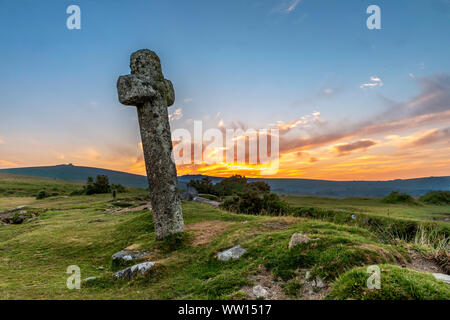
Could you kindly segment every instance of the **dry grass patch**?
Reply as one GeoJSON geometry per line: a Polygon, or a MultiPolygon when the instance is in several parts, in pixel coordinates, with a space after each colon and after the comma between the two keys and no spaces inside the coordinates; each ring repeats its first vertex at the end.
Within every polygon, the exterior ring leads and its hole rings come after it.
{"type": "Polygon", "coordinates": [[[185,231],[193,231],[195,236],[194,240],[192,242],[192,246],[198,246],[206,244],[211,242],[215,238],[221,235],[225,230],[228,227],[236,223],[217,220],[210,220],[208,221],[204,221],[185,225],[185,231]]]}

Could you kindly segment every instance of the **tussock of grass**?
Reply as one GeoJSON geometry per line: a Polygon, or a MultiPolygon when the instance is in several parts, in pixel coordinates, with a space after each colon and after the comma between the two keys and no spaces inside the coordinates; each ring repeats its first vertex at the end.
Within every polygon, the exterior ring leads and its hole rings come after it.
{"type": "Polygon", "coordinates": [[[332,291],[328,294],[327,299],[335,299],[340,300],[351,299],[374,300],[450,300],[450,286],[444,282],[436,280],[432,275],[392,265],[379,265],[381,272],[381,289],[369,289],[367,286],[367,280],[369,275],[366,267],[356,268],[340,276],[334,284],[332,291]]]}

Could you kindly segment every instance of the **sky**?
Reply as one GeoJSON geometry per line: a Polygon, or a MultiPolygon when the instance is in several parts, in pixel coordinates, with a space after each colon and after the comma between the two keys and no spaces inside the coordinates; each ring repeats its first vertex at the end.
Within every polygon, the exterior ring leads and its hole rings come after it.
{"type": "MultiPolygon", "coordinates": [[[[136,108],[123,106],[118,102],[116,84],[118,76],[129,74],[129,57],[132,52],[144,48],[154,50],[161,59],[164,76],[174,84],[176,102],[169,109],[171,128],[193,130],[194,121],[202,121],[203,128],[279,129],[280,168],[272,177],[342,180],[383,180],[450,175],[450,0],[347,0],[237,0],[221,1],[199,0],[160,1],[142,0],[117,1],[95,0],[72,1],[58,0],[0,0],[0,169],[70,163],[75,165],[99,167],[145,175],[136,108]],[[81,11],[81,30],[68,30],[66,7],[77,4],[81,11]],[[381,12],[381,29],[367,29],[368,5],[379,5],[381,12]]],[[[202,174],[225,176],[238,173],[254,178],[261,175],[259,165],[225,163],[188,165],[177,164],[178,174],[202,174]]]]}

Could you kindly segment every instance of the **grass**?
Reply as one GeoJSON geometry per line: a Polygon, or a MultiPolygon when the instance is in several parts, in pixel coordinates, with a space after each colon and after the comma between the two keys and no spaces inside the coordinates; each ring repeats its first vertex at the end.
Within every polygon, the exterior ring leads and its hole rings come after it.
{"type": "Polygon", "coordinates": [[[17,197],[36,197],[40,191],[44,190],[50,194],[66,195],[75,190],[81,188],[82,184],[56,179],[32,177],[0,173],[0,196],[6,197],[10,196],[17,197]]]}
{"type": "MultiPolygon", "coordinates": [[[[110,195],[72,196],[62,195],[39,200],[20,193],[20,197],[0,196],[0,211],[22,205],[26,205],[33,210],[43,209],[38,221],[17,225],[0,225],[0,299],[241,299],[246,297],[240,289],[249,284],[249,276],[260,272],[262,266],[269,270],[291,298],[302,298],[299,294],[301,286],[297,279],[304,270],[309,270],[312,277],[319,277],[328,283],[335,283],[329,298],[345,298],[366,299],[363,286],[350,295],[346,279],[362,278],[360,270],[364,270],[363,266],[374,264],[402,264],[410,260],[409,255],[404,246],[381,241],[378,235],[363,227],[343,223],[291,216],[281,217],[253,216],[229,213],[200,203],[183,202],[183,213],[186,227],[208,221],[213,225],[222,225],[221,232],[215,232],[213,227],[207,230],[190,229],[184,234],[162,242],[156,241],[151,214],[147,211],[131,211],[113,215],[112,210],[140,204],[147,195],[146,191],[137,189],[125,194],[118,194],[118,201],[113,201],[110,195]],[[128,247],[137,248],[150,253],[149,260],[158,262],[157,267],[148,275],[128,282],[114,280],[112,274],[116,269],[111,260],[112,254],[128,247]],[[67,290],[66,281],[69,276],[66,272],[69,265],[79,265],[82,279],[93,276],[99,277],[78,290],[67,290]],[[239,260],[222,262],[214,257],[218,252],[239,244],[248,250],[239,260]],[[289,250],[288,245],[291,235],[296,232],[304,233],[314,240],[289,250]],[[197,237],[206,235],[210,237],[208,241],[200,245],[195,245],[197,237]]],[[[410,296],[427,299],[445,297],[450,298],[445,290],[438,296],[432,288],[441,288],[441,284],[426,274],[416,273],[409,278],[417,282],[415,290],[423,293],[410,296]]],[[[403,280],[406,276],[402,273],[392,271],[392,279],[402,286],[385,295],[393,299],[404,297],[396,291],[408,292],[411,283],[403,280]]],[[[25,188],[18,177],[15,185],[9,180],[13,188],[25,188]]],[[[38,178],[30,183],[39,186],[38,178]]]]}
{"type": "Polygon", "coordinates": [[[442,282],[436,281],[431,274],[425,274],[412,270],[392,265],[379,265],[381,271],[380,280],[380,289],[369,289],[366,284],[368,275],[366,267],[356,268],[342,275],[335,283],[332,290],[326,298],[332,300],[358,299],[369,300],[446,300],[450,299],[450,286],[442,282]]]}
{"type": "Polygon", "coordinates": [[[408,203],[393,204],[385,203],[382,199],[372,198],[346,198],[342,199],[334,198],[299,196],[281,196],[282,199],[286,201],[291,205],[295,207],[303,207],[307,206],[311,207],[356,213],[364,213],[384,217],[389,217],[413,220],[436,221],[443,220],[450,217],[450,205],[431,205],[408,203]]]}

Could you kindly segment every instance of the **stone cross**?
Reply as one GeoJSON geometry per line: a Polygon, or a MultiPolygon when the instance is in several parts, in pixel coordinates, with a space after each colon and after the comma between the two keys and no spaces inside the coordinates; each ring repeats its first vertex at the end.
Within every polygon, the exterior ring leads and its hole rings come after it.
{"type": "Polygon", "coordinates": [[[164,78],[159,57],[152,50],[144,49],[133,53],[130,58],[131,75],[119,76],[117,85],[119,100],[122,104],[137,107],[138,116],[150,194],[156,238],[162,239],[172,234],[183,232],[184,228],[180,198],[178,194],[178,184],[176,168],[172,155],[172,144],[168,113],[168,107],[172,105],[175,99],[173,86],[170,80],[164,78]]]}

